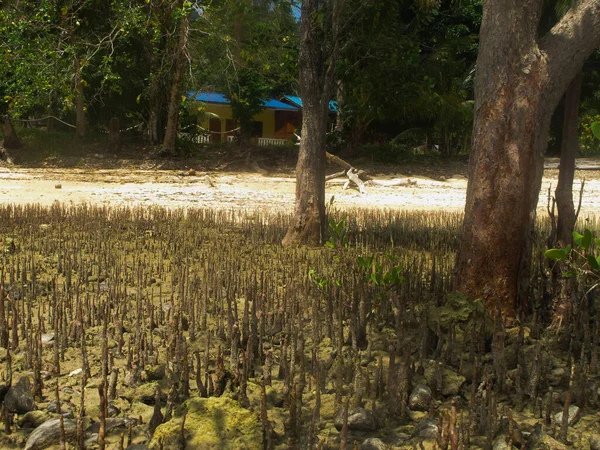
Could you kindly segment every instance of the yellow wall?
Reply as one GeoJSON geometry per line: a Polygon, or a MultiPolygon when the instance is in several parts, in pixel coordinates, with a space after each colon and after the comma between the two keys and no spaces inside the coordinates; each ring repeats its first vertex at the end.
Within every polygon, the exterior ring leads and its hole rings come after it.
{"type": "MultiPolygon", "coordinates": [[[[263,123],[263,137],[268,138],[275,138],[275,110],[264,110],[253,118],[256,121],[263,123]]],[[[232,111],[230,107],[226,105],[210,104],[206,104],[205,111],[219,116],[221,123],[221,131],[226,131],[226,119],[232,119],[232,111]]],[[[208,115],[201,124],[204,129],[208,130],[210,117],[208,115]]]]}

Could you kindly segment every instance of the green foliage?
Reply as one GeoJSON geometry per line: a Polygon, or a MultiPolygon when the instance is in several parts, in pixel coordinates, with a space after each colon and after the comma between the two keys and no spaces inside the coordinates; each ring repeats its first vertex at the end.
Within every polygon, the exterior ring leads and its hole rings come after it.
{"type": "Polygon", "coordinates": [[[600,122],[593,122],[590,127],[593,134],[596,139],[600,139],[600,122]]]}
{"type": "Polygon", "coordinates": [[[325,242],[326,247],[333,249],[336,248],[348,248],[347,227],[346,218],[341,218],[338,222],[330,215],[328,218],[328,223],[329,239],[325,242]]]}
{"type": "Polygon", "coordinates": [[[600,281],[600,238],[594,238],[593,234],[587,227],[582,234],[573,231],[573,241],[575,245],[573,247],[569,245],[564,248],[556,248],[548,249],[544,254],[546,258],[557,262],[564,265],[563,276],[570,278],[574,277],[580,282],[591,289],[595,288],[600,281]]]}

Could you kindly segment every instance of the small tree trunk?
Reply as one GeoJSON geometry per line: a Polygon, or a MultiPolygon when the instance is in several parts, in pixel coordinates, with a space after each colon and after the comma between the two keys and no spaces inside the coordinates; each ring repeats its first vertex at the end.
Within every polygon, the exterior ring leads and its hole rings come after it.
{"type": "Polygon", "coordinates": [[[3,145],[5,149],[17,149],[22,147],[22,143],[17,134],[15,130],[9,115],[8,114],[3,117],[3,130],[4,138],[3,145]]]}
{"type": "Polygon", "coordinates": [[[330,53],[328,61],[323,61],[322,39],[319,30],[319,22],[316,18],[320,2],[316,0],[304,0],[302,4],[300,32],[301,48],[299,62],[300,71],[299,75],[301,94],[303,103],[302,136],[296,170],[296,196],[294,214],[291,225],[282,243],[285,246],[310,245],[321,245],[325,233],[327,222],[325,211],[325,178],[326,138],[329,97],[335,71],[335,61],[338,51],[338,35],[340,24],[341,0],[332,1],[332,34],[333,48],[330,53]]]}
{"type": "Polygon", "coordinates": [[[178,129],[179,110],[181,103],[181,95],[185,65],[189,26],[189,20],[187,16],[181,19],[179,39],[177,50],[175,57],[175,72],[171,90],[169,105],[167,127],[166,125],[165,135],[161,151],[164,155],[174,155],[176,151],[176,141],[178,129]]]}
{"type": "Polygon", "coordinates": [[[113,150],[119,150],[121,141],[120,122],[118,117],[112,117],[109,123],[109,144],[113,150]]]}
{"type": "Polygon", "coordinates": [[[564,246],[573,243],[572,235],[576,220],[573,199],[573,185],[575,169],[575,158],[578,148],[579,107],[580,103],[582,78],[580,72],[570,84],[565,97],[565,105],[559,176],[555,195],[558,212],[557,229],[557,238],[559,243],[564,246]]]}
{"type": "Polygon", "coordinates": [[[85,108],[84,88],[82,78],[81,67],[81,63],[78,58],[75,61],[75,67],[76,73],[75,78],[76,100],[76,136],[80,138],[84,137],[86,133],[85,108]]]}

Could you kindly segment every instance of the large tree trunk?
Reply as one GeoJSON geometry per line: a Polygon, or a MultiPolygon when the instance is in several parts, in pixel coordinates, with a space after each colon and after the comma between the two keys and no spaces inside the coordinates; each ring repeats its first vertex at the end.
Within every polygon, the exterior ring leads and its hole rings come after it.
{"type": "Polygon", "coordinates": [[[491,314],[501,313],[505,321],[515,319],[518,301],[525,302],[523,285],[527,286],[531,253],[531,234],[540,190],[544,156],[552,113],[571,81],[580,70],[585,59],[600,42],[600,1],[586,0],[571,11],[542,39],[537,37],[542,0],[485,0],[480,38],[480,47],[477,65],[474,132],[463,231],[457,258],[457,288],[472,298],[483,298],[491,314]]]}
{"type": "Polygon", "coordinates": [[[557,239],[560,244],[564,246],[573,243],[572,233],[573,233],[576,219],[575,210],[573,199],[573,185],[575,169],[575,158],[578,148],[579,107],[580,103],[582,79],[581,74],[578,74],[569,86],[565,98],[565,104],[563,130],[559,175],[555,195],[558,212],[557,227],[557,239]]]}
{"type": "Polygon", "coordinates": [[[319,36],[315,17],[318,7],[318,0],[304,0],[302,4],[301,21],[301,49],[299,61],[300,71],[299,75],[301,94],[303,105],[302,134],[296,171],[296,197],[294,213],[291,226],[283,240],[283,246],[310,245],[318,245],[322,243],[327,221],[325,211],[325,165],[327,112],[328,102],[323,102],[324,90],[324,74],[321,69],[319,36]]]}
{"type": "Polygon", "coordinates": [[[167,124],[163,143],[161,153],[167,155],[174,155],[176,152],[176,141],[178,130],[179,109],[181,104],[181,96],[185,67],[187,46],[189,27],[189,20],[186,15],[181,21],[179,38],[177,50],[175,57],[175,72],[170,97],[167,124]]]}
{"type": "Polygon", "coordinates": [[[22,143],[17,134],[14,128],[8,114],[3,117],[3,133],[4,137],[3,144],[4,148],[8,150],[13,149],[17,149],[21,147],[22,143]]]}

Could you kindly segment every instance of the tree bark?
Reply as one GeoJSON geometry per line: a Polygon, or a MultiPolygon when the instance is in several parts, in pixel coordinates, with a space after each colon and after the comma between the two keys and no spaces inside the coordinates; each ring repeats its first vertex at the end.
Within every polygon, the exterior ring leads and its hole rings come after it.
{"type": "Polygon", "coordinates": [[[584,61],[600,42],[600,1],[585,0],[566,14],[545,37],[538,39],[537,33],[543,0],[485,0],[475,89],[475,117],[463,231],[457,258],[456,288],[472,298],[482,298],[491,314],[501,313],[505,321],[509,322],[516,317],[517,305],[525,309],[531,253],[531,236],[542,178],[544,154],[547,144],[551,115],[570,82],[581,69],[584,61]]]}
{"type": "Polygon", "coordinates": [[[299,62],[300,71],[299,75],[301,95],[303,104],[302,134],[296,171],[296,196],[294,214],[291,225],[282,243],[284,246],[321,245],[326,231],[327,220],[325,210],[325,171],[328,106],[335,66],[335,58],[337,54],[337,35],[340,17],[339,4],[337,0],[333,1],[332,24],[332,34],[333,48],[328,61],[324,61],[324,54],[316,16],[321,1],[317,0],[304,0],[302,4],[300,29],[301,47],[299,62]]]}
{"type": "Polygon", "coordinates": [[[13,149],[17,149],[22,147],[22,143],[17,134],[12,123],[8,114],[3,117],[3,133],[4,137],[3,144],[4,148],[8,150],[13,149]]]}
{"type": "Polygon", "coordinates": [[[171,90],[165,135],[161,151],[165,155],[175,155],[176,151],[176,141],[178,129],[179,110],[181,103],[181,96],[185,67],[187,46],[189,27],[189,18],[186,16],[181,19],[179,38],[175,60],[175,72],[171,90]]]}
{"type": "Polygon", "coordinates": [[[558,213],[557,224],[557,240],[560,245],[565,246],[573,243],[572,232],[573,234],[576,218],[575,209],[573,199],[573,185],[575,169],[575,159],[578,149],[579,110],[581,93],[582,78],[580,72],[570,84],[565,97],[565,104],[563,130],[559,173],[558,182],[555,195],[558,213]]]}

